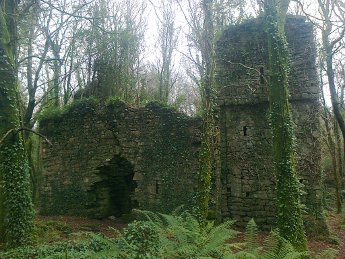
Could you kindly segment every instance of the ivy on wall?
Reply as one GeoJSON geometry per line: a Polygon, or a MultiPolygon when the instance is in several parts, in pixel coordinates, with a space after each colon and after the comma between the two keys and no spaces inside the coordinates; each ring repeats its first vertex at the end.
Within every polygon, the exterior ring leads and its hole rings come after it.
{"type": "Polygon", "coordinates": [[[74,207],[67,203],[65,208],[59,205],[63,199],[70,199],[72,188],[81,193],[72,204],[79,204],[81,214],[90,215],[94,209],[89,206],[95,202],[90,200],[95,196],[91,194],[93,185],[100,181],[97,168],[107,164],[107,159],[112,159],[115,155],[123,158],[131,162],[135,169],[142,177],[138,182],[137,190],[132,195],[133,200],[137,200],[141,208],[157,210],[163,212],[168,212],[183,204],[190,208],[193,200],[196,173],[198,169],[198,158],[196,153],[199,149],[200,143],[198,132],[201,124],[199,119],[189,117],[157,103],[150,103],[145,107],[139,109],[130,107],[117,98],[113,98],[102,105],[93,99],[79,100],[61,113],[51,112],[43,116],[40,122],[41,132],[49,138],[55,144],[51,147],[43,146],[45,151],[43,164],[48,172],[43,173],[44,182],[41,191],[41,209],[46,215],[58,212],[66,214],[75,214],[74,207]],[[55,184],[60,178],[64,180],[59,185],[55,184]]]}
{"type": "Polygon", "coordinates": [[[279,3],[275,0],[269,0],[264,3],[266,23],[266,29],[268,40],[269,66],[269,87],[268,87],[271,117],[271,123],[273,142],[273,157],[277,182],[277,224],[280,235],[288,240],[294,245],[297,250],[302,251],[307,250],[307,243],[303,224],[300,200],[300,186],[296,172],[296,162],[295,139],[293,128],[293,122],[288,101],[288,89],[289,85],[288,78],[290,68],[288,44],[286,38],[284,29],[285,21],[284,15],[279,8],[279,3]]]}

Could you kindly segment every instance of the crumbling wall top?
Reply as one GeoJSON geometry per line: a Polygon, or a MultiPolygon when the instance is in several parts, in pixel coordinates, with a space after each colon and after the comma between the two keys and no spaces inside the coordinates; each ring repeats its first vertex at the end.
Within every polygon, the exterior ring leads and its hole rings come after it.
{"type": "MultiPolygon", "coordinates": [[[[268,101],[267,85],[269,72],[268,69],[268,61],[267,38],[264,27],[264,20],[262,17],[250,20],[238,26],[232,26],[225,30],[218,42],[216,48],[217,57],[216,64],[216,77],[217,83],[220,88],[219,101],[219,105],[235,105],[259,103],[268,101]]],[[[311,23],[305,21],[305,18],[301,16],[288,16],[286,24],[286,33],[289,46],[291,61],[290,76],[289,78],[290,84],[289,88],[290,100],[318,99],[319,95],[319,90],[316,69],[316,49],[314,40],[313,27],[311,23]]]]}

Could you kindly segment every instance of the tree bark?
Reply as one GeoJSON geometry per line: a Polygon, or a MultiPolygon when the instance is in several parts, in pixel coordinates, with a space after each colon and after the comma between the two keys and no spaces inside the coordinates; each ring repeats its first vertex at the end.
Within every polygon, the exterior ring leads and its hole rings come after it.
{"type": "Polygon", "coordinates": [[[214,135],[214,130],[215,124],[213,112],[213,102],[212,94],[214,90],[214,50],[213,46],[214,42],[214,33],[212,11],[212,0],[202,0],[202,6],[204,15],[204,19],[202,37],[202,48],[201,50],[203,66],[205,69],[200,82],[201,86],[203,121],[202,136],[202,142],[200,156],[200,167],[197,191],[196,195],[197,197],[197,212],[200,221],[205,221],[208,214],[211,186],[213,163],[212,158],[212,154],[214,135]]]}
{"type": "Polygon", "coordinates": [[[338,162],[336,170],[334,174],[334,176],[336,187],[336,195],[337,209],[337,213],[341,213],[342,211],[342,202],[341,189],[342,185],[341,184],[342,164],[341,144],[340,134],[339,133],[338,124],[336,120],[332,120],[334,121],[334,130],[336,142],[336,151],[338,162]]]}
{"type": "MultiPolygon", "coordinates": [[[[338,152],[338,163],[342,163],[340,143],[336,144],[333,137],[332,138],[332,133],[331,128],[329,124],[329,119],[330,121],[331,117],[328,110],[327,111],[326,104],[323,90],[323,84],[322,75],[321,78],[321,92],[322,96],[323,106],[324,117],[323,117],[325,125],[329,150],[331,156],[332,164],[332,170],[335,183],[335,195],[336,201],[337,211],[339,214],[342,210],[341,191],[340,185],[341,187],[339,172],[343,171],[342,170],[342,166],[341,164],[337,164],[337,150],[338,152]],[[337,145],[337,149],[336,151],[336,147],[337,145]],[[339,171],[336,170],[338,169],[339,171]]],[[[336,138],[336,141],[340,141],[339,136],[338,124],[334,118],[334,134],[336,138]]]]}
{"type": "MultiPolygon", "coordinates": [[[[325,57],[326,69],[327,76],[331,98],[332,107],[335,117],[340,129],[342,134],[343,140],[345,140],[345,125],[345,121],[340,109],[340,103],[337,92],[336,88],[334,71],[333,64],[333,51],[334,47],[343,37],[345,33],[345,28],[342,29],[339,37],[333,40],[330,39],[331,35],[333,31],[333,27],[331,19],[332,8],[330,1],[323,2],[325,1],[318,0],[319,6],[323,17],[322,40],[322,45],[325,57]]],[[[344,142],[344,156],[345,154],[345,141],[344,142]]]]}

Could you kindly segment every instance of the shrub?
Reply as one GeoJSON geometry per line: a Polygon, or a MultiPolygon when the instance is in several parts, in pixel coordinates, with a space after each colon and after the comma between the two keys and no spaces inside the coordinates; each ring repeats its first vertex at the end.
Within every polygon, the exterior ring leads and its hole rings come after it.
{"type": "Polygon", "coordinates": [[[110,96],[106,101],[106,103],[105,101],[106,106],[113,106],[117,107],[117,106],[121,107],[126,106],[126,104],[124,100],[117,96],[110,96]]]}
{"type": "Polygon", "coordinates": [[[159,233],[157,227],[154,223],[150,222],[140,221],[135,221],[129,224],[127,228],[125,228],[123,234],[118,243],[121,254],[124,258],[151,258],[158,255],[159,251],[159,233]]]}
{"type": "Polygon", "coordinates": [[[71,112],[75,112],[80,113],[93,111],[97,105],[98,105],[99,101],[96,97],[92,96],[91,97],[79,99],[74,101],[70,104],[62,107],[58,107],[52,106],[45,108],[40,114],[38,120],[39,118],[40,123],[44,122],[46,120],[57,120],[67,113],[71,112]]]}
{"type": "Polygon", "coordinates": [[[112,244],[110,240],[95,234],[89,234],[86,239],[73,241],[66,241],[48,245],[30,246],[22,247],[4,252],[0,252],[0,258],[12,259],[22,259],[33,258],[37,259],[74,258],[88,258],[94,254],[104,250],[108,250],[112,244]]]}

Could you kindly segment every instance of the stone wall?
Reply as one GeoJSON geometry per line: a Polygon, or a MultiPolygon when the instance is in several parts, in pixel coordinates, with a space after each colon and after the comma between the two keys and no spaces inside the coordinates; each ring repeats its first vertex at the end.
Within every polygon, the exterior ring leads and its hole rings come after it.
{"type": "MultiPolygon", "coordinates": [[[[267,84],[267,77],[268,73],[267,68],[268,60],[267,41],[262,18],[258,18],[247,22],[238,26],[231,27],[224,32],[217,44],[217,78],[218,84],[221,88],[221,92],[219,96],[219,103],[221,106],[228,105],[235,105],[261,103],[268,101],[267,84]]],[[[289,83],[289,87],[290,99],[295,101],[304,99],[313,100],[319,99],[319,89],[315,59],[316,59],[316,52],[312,24],[305,22],[305,18],[293,16],[287,18],[286,33],[289,45],[291,60],[291,65],[289,83]]]]}
{"type": "Polygon", "coordinates": [[[200,130],[201,123],[199,119],[193,119],[170,109],[153,104],[138,109],[129,107],[118,101],[105,105],[101,105],[94,99],[79,100],[67,110],[57,115],[48,116],[40,121],[40,131],[52,141],[52,147],[43,142],[42,153],[44,171],[40,181],[40,214],[57,214],[84,215],[94,217],[105,217],[115,213],[120,214],[127,212],[128,208],[139,207],[145,209],[167,212],[182,204],[191,204],[198,165],[198,152],[200,144],[200,130]],[[114,202],[120,202],[122,213],[111,207],[114,202]]]}
{"type": "MultiPolygon", "coordinates": [[[[222,197],[222,216],[236,219],[238,225],[243,226],[253,217],[262,228],[269,229],[274,226],[276,217],[275,188],[275,179],[272,158],[272,140],[270,127],[267,85],[268,75],[268,56],[266,36],[262,17],[228,29],[222,35],[217,45],[217,69],[216,76],[220,91],[219,97],[220,113],[222,177],[223,192],[222,197]]],[[[286,32],[291,58],[291,67],[289,93],[295,127],[298,173],[301,182],[306,193],[302,198],[305,208],[308,227],[323,226],[320,191],[320,135],[319,114],[320,110],[318,80],[315,60],[316,56],[312,23],[305,22],[304,17],[287,17],[286,32]]]]}
{"type": "MultiPolygon", "coordinates": [[[[113,214],[120,215],[129,211],[134,207],[165,212],[169,212],[180,204],[192,204],[197,173],[199,169],[199,158],[201,121],[197,119],[193,119],[164,107],[154,104],[138,109],[129,107],[118,101],[111,102],[106,105],[100,105],[95,99],[81,99],[73,104],[65,111],[45,117],[40,121],[40,131],[53,142],[53,147],[43,143],[42,152],[44,170],[40,180],[40,213],[45,214],[57,214],[84,215],[94,217],[105,217],[113,214]]],[[[220,108],[222,191],[222,217],[236,219],[239,226],[245,226],[252,217],[263,229],[271,229],[276,222],[275,182],[272,158],[272,141],[269,116],[269,107],[267,90],[268,58],[266,37],[263,27],[263,20],[259,18],[228,29],[222,35],[217,45],[217,82],[220,88],[218,101],[220,108]]],[[[312,25],[300,17],[288,17],[286,29],[291,56],[290,97],[295,129],[297,150],[297,171],[305,193],[302,198],[305,207],[306,226],[314,232],[328,230],[323,223],[320,192],[320,160],[319,92],[315,61],[315,49],[312,25]]]]}

